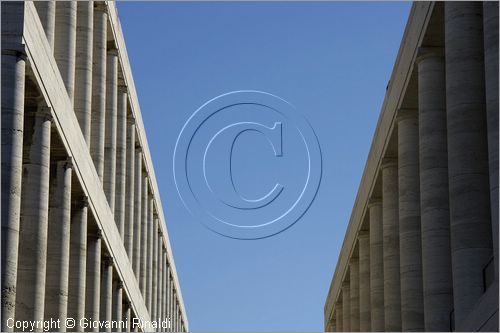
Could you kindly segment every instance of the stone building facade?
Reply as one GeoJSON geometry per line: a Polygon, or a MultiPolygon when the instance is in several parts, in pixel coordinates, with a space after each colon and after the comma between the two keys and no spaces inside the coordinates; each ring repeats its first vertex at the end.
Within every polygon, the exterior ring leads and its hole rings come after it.
{"type": "Polygon", "coordinates": [[[375,133],[324,309],[325,331],[498,331],[498,124],[499,107],[498,102],[498,2],[415,2],[412,7],[385,97],[375,133]]]}
{"type": "Polygon", "coordinates": [[[108,327],[84,327],[80,317],[92,321],[124,321],[112,331],[188,331],[188,324],[143,123],[115,3],[107,2],[28,1],[24,2],[1,2],[2,43],[1,102],[1,143],[2,293],[1,314],[2,331],[20,331],[20,327],[12,327],[15,321],[61,319],[60,330],[111,331],[108,327]],[[66,318],[75,318],[75,328],[63,326],[66,318]],[[157,329],[152,321],[167,323],[157,329]],[[140,318],[143,326],[132,327],[140,318]]]}

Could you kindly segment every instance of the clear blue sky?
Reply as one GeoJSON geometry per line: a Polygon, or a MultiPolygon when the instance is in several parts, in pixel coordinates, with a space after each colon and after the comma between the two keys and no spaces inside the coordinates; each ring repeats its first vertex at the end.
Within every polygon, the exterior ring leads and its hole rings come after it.
{"type": "MultiPolygon", "coordinates": [[[[407,2],[253,3],[205,3],[119,2],[118,7],[159,187],[191,331],[323,331],[323,307],[363,170],[381,106],[411,5],[407,2]],[[317,134],[323,154],[323,179],[314,203],[300,221],[291,228],[274,237],[253,241],[240,241],[219,236],[206,229],[188,213],[176,192],[172,170],[172,157],[177,136],[190,115],[204,103],[217,95],[239,89],[254,89],[273,93],[292,103],[307,119],[317,134]]],[[[249,196],[256,195],[269,185],[265,155],[254,149],[257,138],[249,136],[241,140],[236,158],[236,181],[249,196]]],[[[292,168],[281,172],[292,174],[292,168]]]]}

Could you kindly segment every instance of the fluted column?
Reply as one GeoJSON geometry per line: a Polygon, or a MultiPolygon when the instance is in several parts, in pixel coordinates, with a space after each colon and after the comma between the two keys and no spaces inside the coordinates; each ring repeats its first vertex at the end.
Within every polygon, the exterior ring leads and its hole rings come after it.
{"type": "Polygon", "coordinates": [[[125,210],[124,245],[133,268],[135,265],[135,259],[133,254],[134,246],[134,223],[138,220],[134,220],[134,204],[135,196],[134,198],[135,190],[135,162],[136,158],[135,153],[135,124],[133,118],[129,117],[127,120],[127,131],[126,154],[126,181],[125,179],[126,187],[125,195],[126,197],[125,210]]]}
{"type": "Polygon", "coordinates": [[[350,299],[351,301],[350,292],[350,282],[348,281],[343,281],[342,284],[342,294],[343,314],[342,312],[343,318],[343,331],[347,332],[351,331],[351,326],[350,328],[351,320],[351,310],[350,299]]]}
{"type": "Polygon", "coordinates": [[[351,258],[349,263],[350,281],[350,305],[351,309],[350,314],[351,319],[350,324],[350,331],[359,331],[359,321],[360,317],[359,306],[359,258],[351,258]]]}
{"type": "Polygon", "coordinates": [[[77,5],[76,42],[75,69],[74,110],[76,115],[83,135],[88,147],[90,147],[91,123],[91,109],[92,87],[92,58],[93,52],[92,48],[93,44],[93,25],[94,3],[91,1],[79,1],[77,5]]]}
{"type": "Polygon", "coordinates": [[[126,155],[127,131],[127,90],[126,86],[118,86],[117,95],[117,114],[116,159],[116,176],[115,199],[115,219],[119,231],[123,241],[125,241],[125,220],[126,198],[126,174],[127,170],[126,155]]]}
{"type": "Polygon", "coordinates": [[[360,326],[360,331],[365,332],[371,331],[371,320],[370,287],[370,246],[369,231],[360,231],[358,236],[359,250],[359,286],[360,326]]]}
{"type": "MultiPolygon", "coordinates": [[[[112,318],[112,310],[113,278],[113,258],[109,257],[104,257],[103,262],[102,269],[101,284],[100,307],[100,321],[106,321],[110,322],[112,318]]],[[[112,332],[110,327],[105,329],[108,332],[112,332]]]]}
{"type": "Polygon", "coordinates": [[[93,57],[92,80],[92,96],[91,119],[91,133],[90,150],[92,158],[100,180],[103,181],[104,169],[105,133],[106,87],[106,75],[107,21],[107,11],[106,6],[102,3],[94,2],[93,43],[93,57]]]}
{"type": "Polygon", "coordinates": [[[418,110],[410,109],[399,109],[397,115],[398,137],[398,169],[399,203],[399,227],[400,261],[401,306],[402,331],[424,331],[424,313],[422,272],[420,206],[419,155],[419,145],[418,110]]]}
{"type": "Polygon", "coordinates": [[[151,241],[153,247],[151,252],[152,262],[152,291],[151,296],[152,302],[151,311],[152,315],[151,317],[158,320],[157,309],[158,282],[158,257],[157,259],[158,253],[158,220],[156,216],[153,218],[152,233],[153,231],[152,238],[152,243],[151,241]]]}
{"type": "MultiPolygon", "coordinates": [[[[122,318],[122,311],[123,283],[120,281],[115,280],[113,283],[113,289],[112,312],[112,320],[116,322],[120,321],[122,318]]],[[[122,330],[119,324],[117,327],[112,329],[115,332],[121,332],[122,330]]]]}
{"type": "MultiPolygon", "coordinates": [[[[67,315],[69,271],[70,239],[71,211],[71,192],[72,170],[72,158],[55,162],[55,173],[50,185],[49,204],[49,221],[48,232],[47,255],[46,291],[45,295],[45,319],[58,318],[64,323],[67,315]]],[[[65,331],[65,327],[62,325],[60,330],[65,331]]]]}
{"type": "Polygon", "coordinates": [[[37,10],[37,12],[45,32],[48,41],[51,48],[54,49],[54,39],[55,21],[55,17],[56,1],[52,0],[47,1],[34,1],[34,4],[37,10]]]}
{"type": "Polygon", "coordinates": [[[495,259],[494,257],[496,281],[499,276],[499,267],[498,269],[499,257],[498,245],[499,237],[499,171],[499,136],[498,132],[499,120],[499,66],[498,62],[499,56],[499,31],[498,2],[491,1],[483,2],[484,51],[486,104],[488,139],[489,173],[491,212],[492,231],[495,259]]]}
{"type": "MultiPolygon", "coordinates": [[[[101,231],[89,233],[87,241],[87,255],[86,278],[86,291],[85,308],[86,318],[93,318],[93,320],[99,320],[100,304],[100,298],[101,290],[100,286],[101,280],[101,231]]],[[[99,332],[98,328],[87,329],[87,331],[99,332]]]]}
{"type": "Polygon", "coordinates": [[[105,128],[104,175],[103,186],[111,210],[114,214],[115,206],[115,192],[116,184],[115,180],[116,174],[116,150],[117,118],[117,82],[118,60],[118,53],[115,47],[110,47],[107,52],[106,77],[106,105],[105,128]]]}
{"type": "MultiPolygon", "coordinates": [[[[2,308],[1,312],[2,318],[1,331],[13,331],[5,325],[8,318],[14,318],[15,310],[18,261],[19,230],[21,203],[21,195],[23,164],[23,134],[24,112],[25,70],[25,54],[19,50],[7,50],[2,47],[1,64],[1,183],[1,222],[2,226],[1,235],[1,258],[2,308]]],[[[5,23],[3,16],[8,12],[5,6],[2,10],[2,30],[5,23]]],[[[15,4],[14,6],[19,7],[25,4],[15,4]]]]}
{"type": "Polygon", "coordinates": [[[490,197],[488,162],[487,121],[485,103],[485,79],[484,72],[482,2],[446,2],[445,8],[446,98],[447,104],[448,156],[450,205],[451,242],[454,300],[454,311],[457,328],[460,329],[460,323],[469,313],[484,292],[483,277],[483,269],[490,259],[493,252],[492,247],[490,197]]]}
{"type": "Polygon", "coordinates": [[[337,302],[335,306],[335,313],[336,327],[336,331],[339,332],[345,331],[343,325],[343,304],[339,302],[337,302]]]}
{"type": "Polygon", "coordinates": [[[380,198],[371,198],[368,206],[369,212],[369,220],[370,228],[369,235],[370,257],[370,289],[371,331],[385,331],[384,288],[384,271],[383,260],[384,256],[383,247],[383,225],[382,202],[380,198]]]}
{"type": "Polygon", "coordinates": [[[76,1],[56,1],[55,29],[54,48],[54,56],[71,102],[73,103],[74,95],[75,71],[76,37],[77,3],[76,1]]]}
{"type": "MultiPolygon", "coordinates": [[[[88,199],[85,195],[72,205],[72,214],[70,232],[71,232],[70,241],[70,258],[68,298],[68,317],[75,319],[78,325],[80,319],[85,318],[85,298],[86,276],[85,270],[86,268],[87,244],[87,229],[88,207],[88,199]]],[[[73,330],[82,332],[84,328],[77,325],[73,330]]]]}
{"type": "Polygon", "coordinates": [[[146,305],[148,304],[149,298],[148,300],[147,285],[146,281],[147,279],[147,264],[149,260],[147,251],[148,247],[147,236],[149,231],[148,214],[149,210],[148,191],[148,178],[146,173],[142,173],[142,207],[141,218],[140,220],[142,225],[140,234],[141,238],[140,245],[141,243],[140,256],[140,264],[139,285],[143,295],[146,305]]]}
{"type": "Polygon", "coordinates": [[[399,219],[398,196],[398,168],[396,159],[385,158],[381,165],[382,172],[383,194],[382,208],[383,220],[383,254],[384,276],[384,309],[385,331],[401,331],[401,304],[400,281],[400,262],[399,239],[399,219]]]}
{"type": "Polygon", "coordinates": [[[141,256],[141,243],[142,199],[142,152],[140,148],[135,148],[135,165],[134,169],[135,173],[134,192],[134,213],[133,234],[134,238],[133,245],[133,258],[134,270],[136,277],[139,282],[140,278],[141,256]]]}
{"type": "Polygon", "coordinates": [[[448,185],[448,163],[446,121],[446,94],[444,49],[434,48],[428,48],[419,50],[420,55],[417,60],[418,68],[419,139],[420,159],[420,201],[421,215],[423,284],[425,331],[450,331],[450,314],[453,308],[453,293],[450,242],[449,198],[448,185]]]}
{"type": "Polygon", "coordinates": [[[19,247],[15,249],[15,258],[19,258],[17,270],[17,289],[17,294],[15,299],[16,307],[15,315],[17,320],[43,320],[44,312],[45,286],[45,279],[47,260],[47,246],[49,195],[49,175],[51,135],[51,112],[49,108],[42,106],[35,110],[27,110],[24,129],[25,135],[24,139],[22,195],[19,240],[19,247]]]}

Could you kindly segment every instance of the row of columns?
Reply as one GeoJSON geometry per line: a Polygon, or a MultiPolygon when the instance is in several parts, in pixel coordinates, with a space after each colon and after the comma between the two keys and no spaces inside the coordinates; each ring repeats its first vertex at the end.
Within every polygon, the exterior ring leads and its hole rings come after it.
{"type": "MultiPolygon", "coordinates": [[[[397,155],[385,157],[381,163],[382,198],[370,198],[367,213],[369,218],[368,231],[360,231],[348,267],[339,298],[335,304],[332,327],[339,331],[449,331],[461,327],[486,289],[484,271],[491,261],[498,262],[498,3],[451,2],[444,4],[445,47],[421,47],[415,66],[418,74],[418,109],[399,109],[396,116],[398,149],[397,155]]],[[[498,281],[498,269],[496,265],[494,280],[498,281]]]]}
{"type": "MultiPolygon", "coordinates": [[[[2,193],[10,193],[2,196],[2,319],[2,330],[9,331],[5,319],[28,320],[40,320],[52,318],[87,318],[106,320],[126,318],[130,321],[134,315],[120,280],[114,272],[113,259],[103,244],[92,215],[88,210],[88,200],[74,186],[72,158],[63,156],[59,147],[56,154],[51,132],[52,112],[41,100],[36,107],[25,107],[26,54],[22,48],[12,49],[2,48],[2,193]]],[[[48,1],[35,4],[66,89],[103,186],[104,191],[135,272],[152,319],[168,318],[171,324],[169,331],[185,329],[161,228],[147,174],[143,168],[143,153],[135,138],[136,132],[135,123],[128,110],[128,88],[119,85],[118,50],[107,41],[108,14],[104,3],[90,2],[73,2],[63,3],[48,1]]],[[[18,4],[16,10],[25,10],[18,4]]]]}

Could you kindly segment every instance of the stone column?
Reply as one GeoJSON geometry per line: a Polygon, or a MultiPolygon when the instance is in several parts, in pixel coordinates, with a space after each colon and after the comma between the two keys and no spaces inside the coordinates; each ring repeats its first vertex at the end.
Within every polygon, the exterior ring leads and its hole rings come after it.
{"type": "Polygon", "coordinates": [[[399,239],[399,219],[398,196],[398,168],[396,159],[385,158],[382,163],[383,202],[382,203],[383,227],[383,255],[384,277],[384,311],[385,331],[401,331],[401,304],[400,281],[400,262],[399,239]]]}
{"type": "Polygon", "coordinates": [[[162,261],[164,266],[163,279],[164,289],[162,295],[162,315],[165,320],[167,320],[167,325],[168,323],[167,329],[164,331],[170,331],[169,316],[169,308],[170,302],[169,298],[170,296],[169,269],[167,261],[167,256],[166,249],[164,253],[163,251],[163,259],[162,261]]]}
{"type": "Polygon", "coordinates": [[[107,52],[106,77],[106,105],[105,128],[104,175],[103,186],[111,210],[114,214],[115,208],[115,191],[116,185],[115,181],[116,173],[116,150],[117,118],[117,87],[118,55],[116,48],[110,47],[107,52]]]}
{"type": "Polygon", "coordinates": [[[350,309],[351,307],[350,316],[351,320],[350,321],[350,331],[359,331],[359,321],[360,317],[359,306],[359,258],[351,258],[349,263],[350,279],[350,309]]]}
{"type": "Polygon", "coordinates": [[[498,47],[499,41],[499,21],[498,12],[499,14],[498,2],[483,2],[484,51],[486,104],[488,139],[489,173],[491,212],[492,231],[495,259],[494,257],[496,280],[499,278],[499,270],[498,266],[499,260],[498,244],[499,238],[499,187],[499,136],[498,132],[499,120],[499,66],[498,62],[499,56],[499,51],[498,47]]]}
{"type": "Polygon", "coordinates": [[[76,37],[77,3],[76,1],[56,1],[55,29],[54,48],[54,56],[71,102],[73,103],[74,95],[75,71],[76,37]]]}
{"type": "Polygon", "coordinates": [[[126,159],[127,124],[127,90],[126,86],[118,86],[117,107],[117,116],[116,165],[116,176],[115,199],[115,210],[114,215],[122,240],[125,241],[125,222],[126,188],[126,171],[127,166],[126,159]]]}
{"type": "Polygon", "coordinates": [[[360,231],[358,236],[359,250],[359,283],[360,325],[359,330],[365,332],[371,331],[371,319],[370,288],[370,246],[369,231],[360,231]]]}
{"type": "MultiPolygon", "coordinates": [[[[117,280],[113,281],[113,289],[112,312],[112,320],[118,323],[122,318],[122,303],[123,283],[120,281],[117,280]]],[[[121,328],[118,324],[117,327],[112,329],[112,331],[117,332],[121,332],[122,330],[121,328]]]]}
{"type": "MultiPolygon", "coordinates": [[[[75,319],[78,324],[81,319],[85,317],[85,298],[86,276],[85,270],[86,268],[87,244],[87,229],[88,207],[88,198],[85,196],[74,203],[72,209],[72,214],[70,232],[71,232],[70,241],[70,258],[69,277],[68,300],[68,317],[75,319]]],[[[83,332],[84,328],[77,325],[73,330],[83,332]]]]}
{"type": "Polygon", "coordinates": [[[142,152],[140,148],[136,148],[135,153],[135,161],[134,204],[134,269],[136,278],[138,283],[140,281],[141,259],[142,252],[141,249],[142,209],[142,152]]]}
{"type": "Polygon", "coordinates": [[[448,155],[447,150],[445,72],[444,49],[435,48],[419,49],[420,56],[417,60],[418,68],[419,139],[420,159],[420,197],[422,244],[422,259],[425,331],[450,331],[450,314],[453,309],[453,295],[450,240],[449,198],[448,185],[448,155]]]}
{"type": "Polygon", "coordinates": [[[382,202],[380,198],[371,198],[368,206],[369,212],[369,220],[370,228],[369,233],[370,259],[370,291],[371,331],[384,331],[385,329],[384,285],[384,275],[383,258],[384,254],[383,249],[383,225],[382,202]]]}
{"type": "MultiPolygon", "coordinates": [[[[58,318],[64,323],[67,315],[68,297],[69,269],[70,241],[71,209],[72,158],[65,160],[60,160],[55,163],[54,177],[51,181],[49,199],[49,220],[48,231],[47,254],[46,288],[45,295],[45,320],[50,320],[50,318],[58,318]]],[[[60,330],[65,331],[63,324],[60,330]]]]}
{"type": "Polygon", "coordinates": [[[51,0],[49,1],[34,1],[34,4],[37,10],[37,12],[45,32],[47,39],[52,50],[53,50],[54,46],[55,17],[56,1],[51,0]]]}
{"type": "Polygon", "coordinates": [[[342,303],[338,302],[337,302],[335,306],[335,313],[336,327],[336,331],[339,332],[345,331],[343,327],[343,315],[342,310],[343,312],[343,307],[342,303]]]}
{"type": "Polygon", "coordinates": [[[134,208],[135,180],[135,159],[136,161],[135,152],[135,124],[133,118],[129,117],[127,120],[126,164],[126,189],[125,194],[126,198],[125,209],[125,220],[124,235],[125,233],[124,241],[128,256],[131,263],[135,268],[134,256],[133,258],[134,240],[134,223],[138,220],[134,220],[134,208]]]}
{"type": "MultiPolygon", "coordinates": [[[[110,322],[112,318],[112,303],[113,283],[112,285],[113,277],[113,257],[104,257],[103,260],[101,282],[100,308],[99,321],[106,321],[110,322]]],[[[106,328],[106,332],[111,332],[111,328],[106,328]]]]}
{"type": "Polygon", "coordinates": [[[456,328],[460,330],[460,322],[464,320],[484,292],[483,277],[483,269],[491,258],[493,251],[491,228],[490,193],[488,163],[487,123],[485,103],[485,88],[483,41],[482,3],[470,2],[447,2],[445,6],[446,98],[447,105],[448,153],[452,266],[453,274],[454,309],[456,328]]]}
{"type": "MultiPolygon", "coordinates": [[[[86,318],[93,318],[93,320],[99,320],[100,306],[100,299],[101,259],[101,231],[89,233],[87,240],[87,255],[86,278],[86,293],[85,306],[86,318]]],[[[99,328],[91,328],[87,331],[99,332],[99,328]]]]}
{"type": "Polygon", "coordinates": [[[419,162],[419,143],[418,110],[410,109],[399,109],[397,115],[398,137],[398,169],[399,203],[399,227],[400,261],[401,306],[402,331],[424,331],[424,316],[421,245],[420,199],[419,162]]]}
{"type": "Polygon", "coordinates": [[[107,10],[104,3],[94,2],[93,43],[92,92],[91,123],[91,133],[90,152],[98,175],[101,181],[103,181],[104,169],[105,129],[106,91],[106,59],[107,37],[107,10]]]}
{"type": "Polygon", "coordinates": [[[124,307],[123,316],[122,315],[123,320],[127,325],[125,331],[126,332],[130,332],[132,323],[131,322],[131,305],[129,301],[127,301],[124,303],[124,307]]]}
{"type": "Polygon", "coordinates": [[[166,317],[168,318],[169,322],[169,332],[173,331],[173,319],[172,315],[173,301],[173,292],[172,277],[171,272],[172,274],[171,268],[168,264],[168,257],[167,260],[168,269],[166,277],[167,288],[166,307],[166,317]]]}
{"type": "Polygon", "coordinates": [[[157,310],[157,316],[160,320],[164,319],[162,315],[163,308],[162,305],[163,300],[162,296],[164,291],[165,286],[163,282],[163,249],[162,244],[161,233],[158,229],[157,234],[158,239],[157,246],[157,288],[156,301],[157,307],[156,312],[157,310]]]}
{"type": "MultiPolygon", "coordinates": [[[[149,229],[148,216],[149,207],[148,202],[148,178],[146,173],[142,173],[142,207],[141,218],[140,220],[142,225],[140,234],[141,238],[140,245],[141,243],[140,258],[141,266],[140,264],[139,285],[141,290],[146,304],[147,305],[149,300],[148,297],[146,279],[147,281],[147,264],[149,260],[147,251],[148,247],[147,237],[149,229]]],[[[148,312],[150,309],[148,307],[148,312]]]]}
{"type": "Polygon", "coordinates": [[[151,297],[152,301],[151,312],[152,313],[151,317],[158,320],[157,309],[158,282],[158,257],[157,259],[158,253],[158,219],[156,215],[153,219],[152,230],[153,228],[152,243],[151,241],[153,247],[151,252],[152,256],[152,288],[151,297]]]}
{"type": "Polygon", "coordinates": [[[351,331],[351,326],[350,328],[351,320],[351,311],[350,298],[351,300],[350,293],[350,282],[348,281],[343,281],[342,284],[342,294],[343,314],[342,312],[343,318],[343,331],[347,332],[351,331]]]}
{"type": "MultiPolygon", "coordinates": [[[[1,235],[1,258],[2,308],[1,312],[2,320],[1,331],[13,331],[6,326],[6,319],[14,318],[15,310],[18,261],[19,227],[21,204],[21,195],[23,164],[23,134],[24,112],[25,70],[25,63],[26,55],[20,50],[7,50],[2,47],[1,64],[1,174],[1,222],[2,226],[1,235]]],[[[3,15],[9,13],[5,6],[2,10],[2,30],[5,23],[3,15]]],[[[18,8],[25,5],[21,3],[13,5],[18,8]]]]}
{"type": "Polygon", "coordinates": [[[148,195],[148,215],[147,220],[148,226],[147,230],[146,253],[147,264],[146,269],[146,282],[147,306],[150,313],[153,313],[153,296],[152,292],[153,274],[153,251],[154,247],[153,238],[153,222],[154,224],[153,209],[154,203],[152,191],[150,191],[150,195],[148,195]]]}
{"type": "Polygon", "coordinates": [[[49,194],[49,175],[51,135],[51,112],[49,108],[42,106],[35,110],[27,110],[24,127],[24,150],[22,155],[23,161],[23,176],[21,198],[22,196],[19,239],[19,247],[15,249],[15,258],[19,258],[17,263],[17,289],[15,285],[12,291],[18,290],[15,300],[16,306],[15,316],[17,320],[43,320],[44,312],[45,286],[45,278],[47,259],[47,246],[49,194]]]}
{"type": "Polygon", "coordinates": [[[92,87],[92,67],[93,25],[94,3],[91,1],[82,1],[77,3],[76,43],[74,97],[74,110],[78,120],[83,135],[88,147],[90,147],[91,123],[91,109],[92,87]]]}

